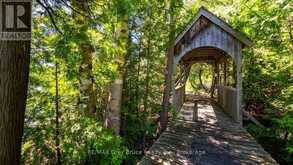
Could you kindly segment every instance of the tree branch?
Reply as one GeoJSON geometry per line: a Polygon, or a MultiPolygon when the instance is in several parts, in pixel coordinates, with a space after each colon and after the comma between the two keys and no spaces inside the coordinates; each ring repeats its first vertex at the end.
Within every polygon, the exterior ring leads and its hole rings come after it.
{"type": "Polygon", "coordinates": [[[55,21],[54,16],[55,15],[53,10],[49,5],[48,7],[46,3],[46,5],[42,2],[40,1],[42,0],[36,0],[36,2],[44,8],[46,12],[47,12],[52,24],[58,33],[62,34],[64,33],[60,30],[55,21]]]}

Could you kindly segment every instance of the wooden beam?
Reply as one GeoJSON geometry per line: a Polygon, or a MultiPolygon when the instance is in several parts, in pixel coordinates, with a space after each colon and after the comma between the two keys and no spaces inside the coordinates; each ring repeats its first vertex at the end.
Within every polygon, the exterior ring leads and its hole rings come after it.
{"type": "Polygon", "coordinates": [[[224,64],[224,86],[228,85],[227,84],[227,62],[225,59],[224,64]]]}
{"type": "Polygon", "coordinates": [[[251,115],[246,111],[243,109],[242,108],[242,113],[251,121],[255,124],[260,127],[265,128],[262,124],[251,115]]]}

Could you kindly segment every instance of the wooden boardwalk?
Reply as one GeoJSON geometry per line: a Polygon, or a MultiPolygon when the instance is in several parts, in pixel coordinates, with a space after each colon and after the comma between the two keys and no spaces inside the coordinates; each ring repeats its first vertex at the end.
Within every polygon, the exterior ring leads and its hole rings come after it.
{"type": "Polygon", "coordinates": [[[190,102],[185,103],[178,116],[176,121],[170,123],[167,129],[154,144],[146,154],[141,161],[140,164],[146,165],[155,164],[178,164],[187,165],[191,164],[200,165],[239,165],[237,164],[257,165],[261,164],[268,165],[277,164],[268,153],[264,151],[262,147],[257,143],[249,133],[238,124],[232,121],[232,119],[225,114],[219,107],[208,100],[203,100],[198,102],[198,122],[193,122],[193,114],[194,104],[190,102]]]}

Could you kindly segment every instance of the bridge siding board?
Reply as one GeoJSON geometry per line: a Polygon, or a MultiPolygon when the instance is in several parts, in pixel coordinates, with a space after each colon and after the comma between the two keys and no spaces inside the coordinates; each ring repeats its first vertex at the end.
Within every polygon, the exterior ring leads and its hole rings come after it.
{"type": "Polygon", "coordinates": [[[273,158],[254,140],[250,134],[237,123],[233,122],[233,120],[222,112],[221,108],[214,104],[208,101],[204,102],[200,102],[199,111],[199,121],[195,123],[192,119],[193,103],[185,103],[176,120],[170,123],[166,130],[149,150],[140,162],[141,165],[162,164],[203,164],[209,162],[208,158],[218,155],[221,157],[221,154],[229,154],[235,161],[239,161],[239,164],[266,164],[273,165],[277,164],[273,158]],[[200,162],[194,162],[191,155],[182,154],[198,148],[191,148],[191,145],[198,146],[206,146],[204,148],[206,155],[200,158],[200,162]],[[213,143],[208,142],[208,139],[215,139],[215,144],[219,144],[218,146],[213,143]],[[222,151],[217,147],[224,148],[222,151]]]}
{"type": "Polygon", "coordinates": [[[237,117],[239,118],[235,119],[242,124],[242,110],[241,112],[242,104],[242,70],[242,50],[241,52],[242,47],[240,43],[237,43],[237,50],[235,50],[235,53],[237,53],[236,58],[236,72],[237,76],[236,92],[237,99],[236,103],[237,105],[236,109],[237,117]]]}
{"type": "Polygon", "coordinates": [[[247,46],[251,46],[252,44],[252,43],[249,38],[248,38],[243,34],[234,29],[228,24],[224,21],[209,11],[203,7],[202,6],[199,10],[199,11],[193,20],[191,24],[189,24],[185,30],[177,37],[175,41],[175,45],[177,45],[184,37],[190,30],[201,18],[202,17],[204,17],[214,24],[215,24],[220,27],[226,31],[232,36],[236,38],[240,41],[245,45],[247,46]]]}
{"type": "Polygon", "coordinates": [[[217,25],[226,31],[233,36],[238,40],[242,42],[248,46],[251,46],[252,42],[249,39],[239,32],[235,30],[228,24],[210,12],[206,10],[202,10],[202,15],[203,15],[210,20],[215,24],[217,25]]]}
{"type": "Polygon", "coordinates": [[[212,24],[198,33],[197,36],[193,38],[191,42],[178,52],[175,55],[176,61],[176,65],[184,55],[191,51],[201,47],[213,47],[224,51],[234,59],[238,53],[234,52],[236,51],[241,51],[242,48],[238,49],[238,48],[235,50],[234,46],[235,48],[238,44],[242,44],[236,39],[232,37],[226,32],[224,31],[220,28],[215,25],[212,24]]]}

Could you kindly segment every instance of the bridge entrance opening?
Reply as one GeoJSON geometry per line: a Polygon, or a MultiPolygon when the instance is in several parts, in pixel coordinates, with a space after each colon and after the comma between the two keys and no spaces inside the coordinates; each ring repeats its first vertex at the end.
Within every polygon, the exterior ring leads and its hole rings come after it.
{"type": "Polygon", "coordinates": [[[180,60],[176,67],[176,79],[174,85],[173,105],[176,105],[176,109],[179,110],[186,101],[196,101],[200,97],[209,98],[216,102],[220,104],[225,111],[236,121],[238,120],[239,114],[237,114],[237,90],[236,92],[237,84],[237,68],[236,63],[232,57],[222,50],[218,48],[212,47],[201,47],[192,50],[184,55],[180,60]]]}

